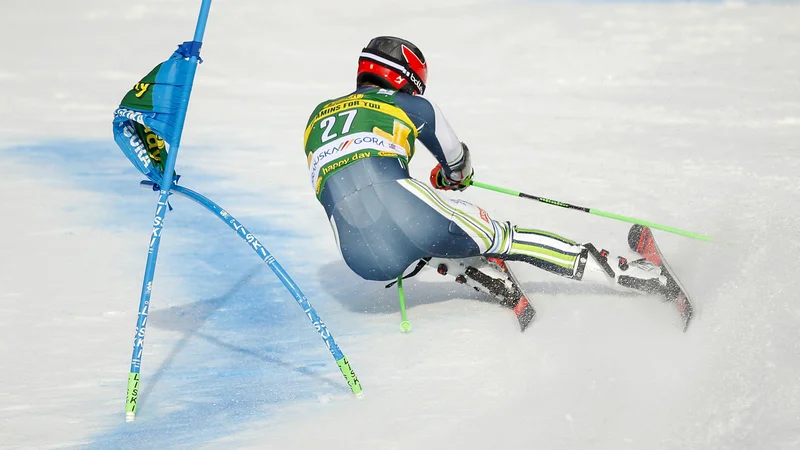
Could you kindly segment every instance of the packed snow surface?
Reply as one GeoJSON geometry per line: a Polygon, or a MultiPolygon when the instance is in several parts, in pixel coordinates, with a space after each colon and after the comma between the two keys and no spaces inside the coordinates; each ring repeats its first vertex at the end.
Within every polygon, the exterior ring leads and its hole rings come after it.
{"type": "MultiPolygon", "coordinates": [[[[2,101],[0,105],[0,207],[6,213],[0,229],[0,448],[88,448],[455,449],[800,449],[800,270],[800,180],[800,5],[753,3],[407,1],[400,4],[310,0],[281,2],[215,0],[212,7],[177,167],[181,183],[217,201],[256,234],[308,296],[358,373],[366,397],[354,400],[323,342],[281,282],[223,223],[190,201],[174,197],[164,230],[144,348],[140,405],[136,422],[124,423],[125,392],[144,266],[157,195],[138,187],[139,177],[110,137],[112,112],[130,87],[194,33],[198,0],[84,0],[80,2],[5,2],[0,19],[2,101]],[[522,264],[513,265],[539,315],[528,331],[520,333],[513,313],[429,270],[405,282],[411,333],[400,333],[397,291],[355,277],[340,258],[324,214],[313,195],[301,146],[306,119],[317,102],[348,93],[353,88],[357,55],[372,36],[400,35],[418,44],[429,60],[429,94],[473,152],[477,181],[712,235],[711,244],[656,230],[658,244],[693,297],[697,314],[687,333],[681,333],[675,308],[654,298],[625,295],[556,277],[522,264]]],[[[494,217],[625,253],[628,224],[474,188],[455,195],[480,205],[494,217]]],[[[412,175],[424,180],[435,161],[422,150],[412,162],[412,175]]]]}

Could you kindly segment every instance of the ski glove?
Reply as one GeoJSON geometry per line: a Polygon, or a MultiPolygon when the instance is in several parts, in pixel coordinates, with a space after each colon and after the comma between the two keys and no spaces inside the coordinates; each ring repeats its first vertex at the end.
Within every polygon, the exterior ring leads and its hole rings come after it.
{"type": "Polygon", "coordinates": [[[448,171],[444,170],[441,164],[437,164],[432,170],[430,176],[431,185],[436,189],[462,191],[471,185],[472,177],[475,171],[471,168],[469,149],[463,142],[461,144],[463,152],[461,156],[457,162],[448,166],[448,171]]]}

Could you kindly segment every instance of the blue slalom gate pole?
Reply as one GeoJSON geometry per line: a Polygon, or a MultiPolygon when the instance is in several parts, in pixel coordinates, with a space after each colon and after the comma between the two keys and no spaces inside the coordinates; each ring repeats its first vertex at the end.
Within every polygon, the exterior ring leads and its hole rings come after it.
{"type": "Polygon", "coordinates": [[[126,410],[126,422],[135,421],[139,398],[140,375],[144,341],[157,258],[166,214],[170,207],[168,200],[174,191],[200,204],[226,223],[248,244],[271,269],[293,296],[326,344],[353,393],[360,398],[362,394],[361,385],[352,368],[325,325],[300,289],[277,261],[258,240],[239,222],[214,202],[194,191],[175,184],[175,167],[193,83],[200,58],[200,50],[212,0],[203,0],[196,27],[193,41],[182,43],[168,60],[158,65],[128,92],[115,112],[114,133],[116,142],[136,168],[150,179],[141,183],[159,192],[150,240],[137,317],[137,323],[127,387],[126,410]],[[158,165],[165,142],[169,145],[162,172],[158,165]]]}
{"type": "Polygon", "coordinates": [[[194,40],[189,44],[190,66],[183,84],[187,87],[180,101],[180,106],[176,112],[175,137],[166,158],[163,175],[163,181],[161,186],[153,224],[138,312],[136,332],[134,339],[132,359],[128,380],[126,406],[126,422],[134,421],[137,408],[141,363],[145,333],[158,251],[165,217],[168,207],[168,199],[174,182],[173,175],[189,101],[204,33],[210,10],[211,0],[202,0],[202,3],[194,35],[194,40]]]}
{"type": "MultiPolygon", "coordinates": [[[[363,396],[361,384],[347,359],[336,343],[332,335],[302,291],[274,257],[246,227],[220,206],[208,198],[197,192],[182,186],[174,185],[173,191],[201,205],[228,225],[269,267],[281,281],[294,298],[327,346],[353,393],[358,397],[363,396]]],[[[155,184],[151,181],[142,181],[140,185],[152,188],[155,184]]]]}

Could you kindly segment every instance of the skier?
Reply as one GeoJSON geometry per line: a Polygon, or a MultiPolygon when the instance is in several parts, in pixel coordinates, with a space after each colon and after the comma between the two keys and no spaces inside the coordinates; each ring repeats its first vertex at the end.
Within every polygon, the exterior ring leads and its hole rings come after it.
{"type": "Polygon", "coordinates": [[[659,266],[640,260],[633,264],[623,257],[611,259],[605,250],[599,251],[591,243],[581,244],[549,232],[521,228],[507,221],[496,221],[483,209],[470,203],[441,196],[424,183],[411,177],[407,168],[419,139],[439,162],[429,174],[432,187],[439,190],[462,191],[469,186],[473,175],[469,149],[457,136],[438,107],[422,95],[426,91],[427,63],[419,48],[407,40],[381,35],[371,40],[359,56],[355,91],[347,95],[322,102],[315,108],[308,121],[304,141],[312,185],[327,215],[342,256],[349,267],[364,279],[381,281],[397,279],[414,263],[479,257],[505,270],[503,261],[522,261],[567,278],[607,283],[616,288],[660,294],[667,298],[674,294],[659,266]]]}

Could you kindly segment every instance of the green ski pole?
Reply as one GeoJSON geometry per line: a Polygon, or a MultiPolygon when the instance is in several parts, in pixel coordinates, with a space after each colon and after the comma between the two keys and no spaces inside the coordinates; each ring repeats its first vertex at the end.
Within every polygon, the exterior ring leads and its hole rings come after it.
{"type": "Polygon", "coordinates": [[[712,241],[710,237],[676,228],[617,214],[607,212],[591,208],[588,208],[533,195],[470,180],[470,184],[480,188],[524,198],[535,200],[547,204],[580,211],[599,216],[642,225],[649,227],[696,239],[703,241],[712,241]]]}
{"type": "Polygon", "coordinates": [[[406,308],[402,280],[402,274],[398,279],[397,284],[399,297],[401,317],[401,322],[400,327],[402,332],[407,332],[411,330],[411,324],[407,319],[406,308]]]}

